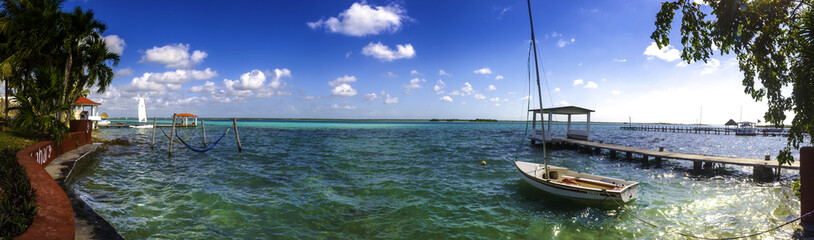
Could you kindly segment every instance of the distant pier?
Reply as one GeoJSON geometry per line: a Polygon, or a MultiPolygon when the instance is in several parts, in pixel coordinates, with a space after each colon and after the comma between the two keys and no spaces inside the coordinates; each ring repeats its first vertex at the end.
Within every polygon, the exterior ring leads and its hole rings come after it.
{"type": "MultiPolygon", "coordinates": [[[[621,129],[624,130],[645,131],[660,132],[687,133],[704,134],[709,134],[724,135],[735,134],[737,128],[715,127],[691,126],[649,126],[643,125],[641,126],[622,126],[621,129]]],[[[756,136],[788,136],[788,131],[784,129],[770,128],[756,128],[756,136]]]]}
{"type": "Polygon", "coordinates": [[[599,153],[603,150],[607,150],[611,158],[618,158],[618,152],[624,152],[627,159],[634,159],[634,154],[639,155],[642,161],[649,161],[651,157],[656,160],[656,164],[660,164],[663,159],[684,160],[693,161],[693,169],[698,170],[712,166],[713,163],[730,164],[753,167],[753,177],[757,180],[765,180],[770,179],[774,176],[772,171],[778,168],[800,170],[800,165],[799,161],[795,161],[792,165],[785,165],[779,166],[776,161],[771,160],[768,156],[764,159],[740,158],[734,157],[712,156],[697,154],[683,153],[664,151],[663,148],[657,149],[647,149],[581,140],[561,138],[552,138],[548,141],[544,141],[541,135],[534,135],[530,138],[533,142],[545,142],[557,145],[565,145],[584,148],[590,152],[594,152],[599,153]]]}

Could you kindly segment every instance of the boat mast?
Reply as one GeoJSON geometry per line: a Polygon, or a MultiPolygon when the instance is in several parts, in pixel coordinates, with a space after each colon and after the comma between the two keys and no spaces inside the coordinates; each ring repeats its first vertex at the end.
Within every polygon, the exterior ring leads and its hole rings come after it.
{"type": "MultiPolygon", "coordinates": [[[[531,39],[533,47],[535,60],[536,82],[537,84],[539,107],[540,105],[541,121],[544,115],[543,110],[541,87],[539,73],[538,58],[537,53],[536,42],[533,25],[532,14],[530,3],[530,0],[527,0],[531,30],[531,39]]],[[[548,172],[549,174],[546,155],[546,140],[547,142],[545,130],[543,126],[542,130],[543,142],[543,147],[544,153],[543,151],[544,165],[545,166],[544,173],[545,179],[549,179],[548,172]]]]}

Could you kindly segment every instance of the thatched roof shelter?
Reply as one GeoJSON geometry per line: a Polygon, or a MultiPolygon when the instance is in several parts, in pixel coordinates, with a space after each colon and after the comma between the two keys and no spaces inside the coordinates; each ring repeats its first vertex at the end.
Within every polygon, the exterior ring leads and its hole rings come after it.
{"type": "Polygon", "coordinates": [[[729,121],[725,123],[725,126],[737,126],[738,124],[732,119],[729,120],[729,121]]]}

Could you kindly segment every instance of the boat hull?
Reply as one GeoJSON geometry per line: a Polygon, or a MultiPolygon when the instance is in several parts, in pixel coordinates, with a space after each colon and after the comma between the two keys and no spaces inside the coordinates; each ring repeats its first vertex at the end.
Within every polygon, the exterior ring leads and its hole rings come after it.
{"type": "Polygon", "coordinates": [[[621,189],[611,189],[613,190],[585,187],[564,183],[560,181],[552,179],[552,180],[543,179],[541,175],[544,170],[537,170],[538,167],[543,165],[517,161],[516,164],[517,169],[522,179],[536,188],[554,195],[561,197],[589,202],[600,201],[611,201],[611,198],[621,203],[626,203],[638,198],[638,183],[619,179],[609,178],[593,175],[569,171],[564,168],[549,165],[549,169],[556,169],[560,171],[560,174],[566,174],[570,176],[585,179],[623,186],[621,189]],[[529,165],[533,166],[535,170],[530,170],[529,165]]]}

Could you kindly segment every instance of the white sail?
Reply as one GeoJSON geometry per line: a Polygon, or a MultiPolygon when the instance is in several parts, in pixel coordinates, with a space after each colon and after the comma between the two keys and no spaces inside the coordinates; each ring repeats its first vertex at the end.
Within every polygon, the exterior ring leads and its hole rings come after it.
{"type": "Polygon", "coordinates": [[[138,110],[138,116],[139,122],[147,122],[146,108],[145,103],[145,99],[144,97],[140,97],[139,99],[138,110]]]}

